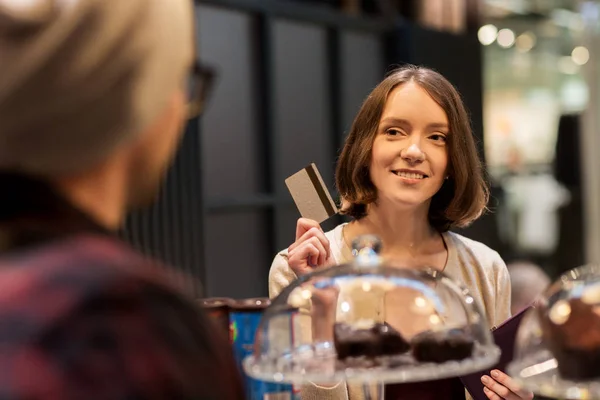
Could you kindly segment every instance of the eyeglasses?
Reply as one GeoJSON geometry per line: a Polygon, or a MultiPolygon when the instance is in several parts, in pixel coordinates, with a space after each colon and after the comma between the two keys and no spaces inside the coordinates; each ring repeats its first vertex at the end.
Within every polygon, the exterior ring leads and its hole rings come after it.
{"type": "Polygon", "coordinates": [[[198,62],[195,62],[190,73],[187,84],[188,108],[187,115],[189,119],[195,118],[202,114],[203,111],[209,96],[217,73],[211,68],[203,65],[198,62]]]}

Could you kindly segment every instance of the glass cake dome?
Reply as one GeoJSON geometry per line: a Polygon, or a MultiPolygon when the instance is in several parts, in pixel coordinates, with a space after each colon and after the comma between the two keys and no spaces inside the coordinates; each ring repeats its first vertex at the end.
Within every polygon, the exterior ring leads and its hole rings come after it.
{"type": "Polygon", "coordinates": [[[350,263],[317,271],[302,277],[283,290],[265,311],[256,335],[253,354],[244,360],[244,369],[249,376],[264,381],[300,384],[304,383],[325,384],[342,381],[353,383],[400,383],[433,380],[464,375],[489,368],[498,361],[500,352],[494,343],[486,319],[479,306],[467,290],[441,272],[402,268],[391,261],[384,261],[378,255],[381,245],[375,236],[362,236],[353,243],[354,260],[350,263]]]}
{"type": "Polygon", "coordinates": [[[600,265],[587,265],[567,272],[549,287],[533,308],[524,316],[517,333],[515,348],[515,358],[508,368],[508,372],[520,385],[536,394],[554,398],[583,399],[600,399],[600,265]]]}

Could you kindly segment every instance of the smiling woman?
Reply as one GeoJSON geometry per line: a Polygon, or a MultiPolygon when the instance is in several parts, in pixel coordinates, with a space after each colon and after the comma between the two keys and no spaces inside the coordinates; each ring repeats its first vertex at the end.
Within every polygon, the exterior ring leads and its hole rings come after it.
{"type": "Polygon", "coordinates": [[[370,177],[375,187],[379,187],[377,197],[379,202],[388,201],[396,202],[400,207],[419,207],[429,211],[430,199],[439,191],[447,175],[448,155],[446,140],[449,129],[445,111],[418,85],[411,81],[393,90],[389,96],[384,109],[380,126],[373,139],[370,169],[370,177]]]}
{"type": "MultiPolygon", "coordinates": [[[[315,221],[304,219],[298,221],[295,242],[276,256],[271,267],[269,279],[270,296],[275,296],[294,280],[318,267],[325,267],[347,262],[352,258],[350,243],[360,235],[376,234],[383,243],[382,256],[396,260],[396,264],[411,268],[430,267],[446,273],[466,286],[485,312],[490,328],[501,323],[510,316],[510,283],[506,266],[497,252],[480,243],[449,231],[453,228],[465,226],[481,215],[488,201],[488,192],[466,110],[456,89],[440,74],[427,68],[408,66],[390,73],[367,97],[355,119],[337,164],[336,183],[341,196],[341,212],[353,217],[353,221],[325,233],[315,221]]],[[[362,389],[340,383],[328,388],[306,385],[302,390],[302,399],[362,399],[362,389]]],[[[499,371],[495,379],[486,376],[489,398],[519,399],[523,394],[499,371]]],[[[389,303],[383,305],[363,303],[361,315],[394,317],[405,304],[389,303]]],[[[451,387],[441,388],[445,384],[438,381],[436,399],[464,399],[464,390],[456,397],[451,387]]],[[[388,399],[423,398],[410,391],[395,397],[407,387],[400,387],[400,392],[388,392],[388,399]]],[[[385,317],[387,323],[394,327],[394,319],[385,317]]],[[[312,312],[318,312],[319,304],[313,303],[312,312]]],[[[303,327],[307,334],[311,334],[311,327],[303,327]]]]}
{"type": "MultiPolygon", "coordinates": [[[[372,165],[376,150],[380,143],[382,135],[388,135],[390,142],[397,141],[396,146],[406,147],[408,159],[412,160],[412,164],[422,164],[419,158],[428,157],[429,163],[436,161],[442,151],[429,151],[431,147],[444,151],[447,162],[443,176],[436,176],[432,188],[438,187],[429,197],[429,220],[434,227],[443,231],[467,225],[481,214],[488,200],[488,190],[483,178],[481,163],[478,156],[467,112],[457,91],[443,76],[430,69],[409,66],[391,73],[366,99],[353,124],[337,165],[336,184],[344,202],[343,212],[358,219],[366,215],[368,204],[374,203],[380,194],[373,179],[373,172],[365,173],[372,165]]],[[[410,169],[410,164],[402,162],[403,168],[410,169]]]]}

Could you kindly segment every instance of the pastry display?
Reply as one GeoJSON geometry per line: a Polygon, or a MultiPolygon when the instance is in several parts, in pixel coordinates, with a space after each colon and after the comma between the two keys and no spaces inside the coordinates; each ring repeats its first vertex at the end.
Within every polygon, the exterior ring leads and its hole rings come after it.
{"type": "Polygon", "coordinates": [[[600,378],[600,310],[589,294],[581,297],[558,301],[549,309],[542,309],[542,319],[543,337],[557,361],[557,365],[560,375],[564,378],[578,381],[600,378]]]}
{"type": "Polygon", "coordinates": [[[591,264],[575,268],[566,272],[553,282],[526,312],[515,336],[514,357],[505,370],[517,385],[538,395],[549,398],[590,399],[600,399],[600,265],[591,264]]]}
{"type": "Polygon", "coordinates": [[[359,324],[336,323],[334,327],[334,343],[337,353],[338,359],[342,360],[349,357],[373,357],[401,354],[407,352],[410,348],[409,343],[403,338],[399,332],[389,325],[384,323],[374,323],[359,324]]]}
{"type": "Polygon", "coordinates": [[[432,362],[441,363],[453,360],[461,360],[472,356],[474,345],[474,339],[465,329],[449,329],[448,330],[426,331],[417,335],[411,340],[412,354],[417,361],[424,362],[432,362]]]}
{"type": "Polygon", "coordinates": [[[461,376],[489,369],[500,359],[500,349],[495,344],[482,308],[463,286],[442,272],[427,268],[406,268],[392,261],[379,258],[377,241],[370,237],[353,243],[354,260],[349,263],[327,268],[318,269],[297,279],[281,292],[264,312],[250,353],[243,362],[244,371],[255,380],[300,385],[310,384],[329,387],[337,382],[346,382],[350,385],[363,385],[420,382],[461,376]]]}

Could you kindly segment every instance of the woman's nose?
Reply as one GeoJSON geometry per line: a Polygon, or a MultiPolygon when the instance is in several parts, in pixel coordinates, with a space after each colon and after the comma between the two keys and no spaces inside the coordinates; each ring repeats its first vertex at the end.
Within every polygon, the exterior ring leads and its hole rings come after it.
{"type": "Polygon", "coordinates": [[[413,143],[401,153],[401,157],[409,161],[414,162],[419,162],[424,160],[425,159],[425,155],[418,145],[419,144],[413,143]]]}

